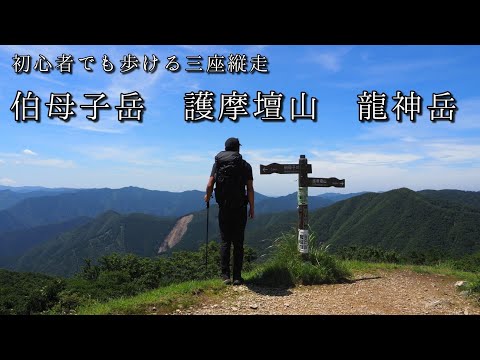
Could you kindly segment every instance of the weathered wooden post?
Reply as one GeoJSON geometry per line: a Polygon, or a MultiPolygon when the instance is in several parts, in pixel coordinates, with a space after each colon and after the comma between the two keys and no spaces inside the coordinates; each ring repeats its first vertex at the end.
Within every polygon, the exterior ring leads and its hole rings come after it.
{"type": "Polygon", "coordinates": [[[328,178],[308,178],[308,174],[312,172],[312,167],[304,155],[300,155],[299,162],[298,164],[282,164],[274,163],[267,165],[260,165],[260,175],[276,173],[283,174],[298,174],[298,190],[297,194],[298,214],[298,249],[301,254],[306,257],[309,252],[308,243],[308,187],[345,187],[345,179],[340,180],[334,177],[328,178]]]}
{"type": "Polygon", "coordinates": [[[308,245],[308,179],[307,168],[308,162],[305,155],[300,155],[299,162],[298,189],[297,195],[298,213],[298,249],[301,254],[308,254],[309,250],[308,245]]]}

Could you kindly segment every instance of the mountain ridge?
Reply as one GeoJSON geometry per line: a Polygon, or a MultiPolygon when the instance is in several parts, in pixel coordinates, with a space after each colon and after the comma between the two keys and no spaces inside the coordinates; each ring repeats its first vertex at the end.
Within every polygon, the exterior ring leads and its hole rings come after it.
{"type": "MultiPolygon", "coordinates": [[[[309,211],[309,226],[318,236],[321,241],[331,245],[331,249],[335,250],[345,246],[376,246],[402,253],[415,252],[435,252],[455,257],[480,251],[480,210],[461,201],[451,201],[449,192],[446,200],[439,194],[416,192],[406,188],[402,188],[380,193],[366,193],[337,202],[329,206],[309,211]]],[[[18,269],[34,271],[46,271],[50,273],[71,274],[68,268],[73,263],[71,249],[90,249],[80,255],[95,259],[109,251],[130,252],[147,256],[155,256],[175,225],[182,217],[159,217],[154,215],[134,214],[124,215],[112,209],[101,214],[84,226],[62,234],[28,251],[18,263],[18,269]],[[133,216],[129,220],[127,242],[129,246],[119,244],[120,224],[127,216],[133,216]],[[62,261],[68,259],[69,264],[63,264],[57,270],[51,261],[52,257],[62,261]],[[91,246],[94,242],[102,245],[98,252],[91,246]],[[70,247],[69,240],[76,246],[70,247]],[[30,268],[29,262],[36,264],[30,268]]],[[[265,251],[272,243],[273,239],[282,233],[297,229],[297,211],[284,211],[274,213],[260,214],[248,222],[245,234],[245,243],[261,252],[265,251]]],[[[205,241],[205,231],[207,210],[203,209],[190,212],[187,226],[175,236],[171,245],[162,248],[168,254],[180,250],[197,250],[205,241]]],[[[209,240],[218,240],[218,208],[214,202],[209,209],[209,240]]]]}

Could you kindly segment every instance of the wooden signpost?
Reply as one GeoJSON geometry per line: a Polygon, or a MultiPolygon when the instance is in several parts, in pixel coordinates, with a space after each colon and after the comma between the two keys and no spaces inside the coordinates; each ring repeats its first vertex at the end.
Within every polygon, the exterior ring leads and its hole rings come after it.
{"type": "Polygon", "coordinates": [[[267,165],[260,165],[260,175],[273,173],[284,174],[298,174],[298,190],[297,194],[298,212],[298,249],[301,254],[309,254],[308,241],[308,187],[345,187],[345,179],[329,178],[308,178],[308,174],[312,172],[312,165],[308,163],[305,155],[300,155],[299,162],[298,164],[282,164],[274,163],[267,165]]]}

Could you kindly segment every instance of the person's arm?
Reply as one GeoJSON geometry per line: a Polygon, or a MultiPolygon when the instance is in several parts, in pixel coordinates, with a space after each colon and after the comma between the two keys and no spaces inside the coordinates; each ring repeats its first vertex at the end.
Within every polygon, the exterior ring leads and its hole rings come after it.
{"type": "Polygon", "coordinates": [[[249,216],[252,220],[254,217],[254,195],[253,180],[248,180],[247,183],[247,194],[249,205],[249,216]]]}
{"type": "Polygon", "coordinates": [[[208,181],[206,189],[206,193],[204,197],[205,202],[208,203],[211,197],[214,190],[215,177],[216,169],[216,164],[214,163],[212,167],[211,173],[208,181]]]}
{"type": "Polygon", "coordinates": [[[205,202],[209,202],[210,199],[212,195],[214,188],[215,179],[214,176],[210,176],[210,177],[207,184],[206,190],[206,194],[204,198],[205,202]]]}

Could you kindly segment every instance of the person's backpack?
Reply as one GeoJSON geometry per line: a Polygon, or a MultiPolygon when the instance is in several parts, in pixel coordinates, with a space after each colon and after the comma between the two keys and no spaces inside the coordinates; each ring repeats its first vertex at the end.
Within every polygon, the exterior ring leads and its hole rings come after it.
{"type": "Polygon", "coordinates": [[[247,199],[245,193],[245,184],[243,176],[243,160],[241,155],[235,151],[222,151],[215,156],[216,169],[215,182],[216,182],[215,195],[216,202],[222,207],[227,208],[239,208],[247,204],[247,199]]]}

